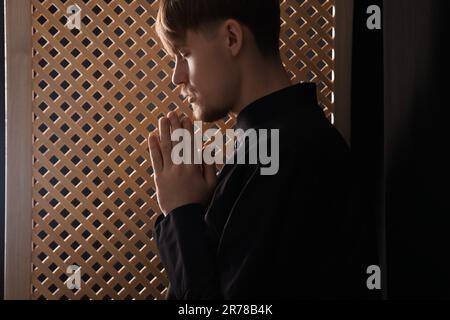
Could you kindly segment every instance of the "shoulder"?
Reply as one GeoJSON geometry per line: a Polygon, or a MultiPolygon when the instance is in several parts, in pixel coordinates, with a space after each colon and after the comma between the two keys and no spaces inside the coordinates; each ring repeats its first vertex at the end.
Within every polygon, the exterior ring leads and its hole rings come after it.
{"type": "Polygon", "coordinates": [[[320,106],[305,106],[289,114],[285,114],[280,116],[275,126],[279,128],[280,142],[280,152],[289,154],[302,153],[308,152],[311,157],[317,156],[348,157],[350,150],[345,140],[339,132],[326,117],[320,106]]]}

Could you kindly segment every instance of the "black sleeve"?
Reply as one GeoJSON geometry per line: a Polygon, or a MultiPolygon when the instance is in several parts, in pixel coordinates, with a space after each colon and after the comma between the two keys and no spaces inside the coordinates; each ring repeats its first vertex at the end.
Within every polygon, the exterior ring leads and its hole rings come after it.
{"type": "MultiPolygon", "coordinates": [[[[227,190],[234,189],[239,190],[239,195],[230,206],[231,212],[219,240],[220,257],[216,257],[217,247],[212,248],[205,219],[206,208],[198,204],[191,204],[175,209],[165,217],[161,217],[156,221],[155,236],[161,260],[168,274],[170,283],[167,300],[231,299],[262,298],[273,297],[267,295],[269,287],[271,292],[284,292],[279,288],[275,288],[267,278],[270,269],[275,270],[277,263],[281,264],[278,255],[284,251],[279,249],[285,242],[280,239],[274,242],[274,236],[279,239],[282,226],[293,226],[280,220],[286,213],[277,213],[286,209],[283,205],[289,203],[285,199],[288,194],[283,194],[293,185],[289,180],[283,183],[287,177],[284,170],[275,176],[261,176],[259,166],[247,165],[238,168],[243,171],[236,172],[235,177],[245,176],[244,182],[228,181],[227,190]],[[216,266],[222,266],[220,280],[216,266]],[[280,201],[272,201],[273,196],[280,201]],[[233,266],[229,268],[223,268],[223,266],[233,266]],[[223,282],[223,286],[218,285],[223,282]]],[[[292,234],[292,230],[288,227],[287,233],[292,234]]]]}
{"type": "Polygon", "coordinates": [[[161,218],[157,220],[155,228],[155,237],[161,260],[167,271],[170,283],[169,293],[167,298],[176,300],[180,299],[191,300],[222,299],[217,276],[214,257],[215,251],[211,248],[204,219],[206,208],[199,204],[190,204],[178,208],[169,213],[165,218],[161,218]]]}

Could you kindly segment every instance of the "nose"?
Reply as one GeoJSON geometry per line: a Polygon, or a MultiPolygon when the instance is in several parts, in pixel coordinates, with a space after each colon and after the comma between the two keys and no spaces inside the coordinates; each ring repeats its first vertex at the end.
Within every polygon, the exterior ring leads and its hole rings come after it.
{"type": "Polygon", "coordinates": [[[188,76],[187,65],[185,61],[176,59],[175,66],[172,77],[172,82],[177,86],[183,84],[187,85],[188,81],[188,76]]]}

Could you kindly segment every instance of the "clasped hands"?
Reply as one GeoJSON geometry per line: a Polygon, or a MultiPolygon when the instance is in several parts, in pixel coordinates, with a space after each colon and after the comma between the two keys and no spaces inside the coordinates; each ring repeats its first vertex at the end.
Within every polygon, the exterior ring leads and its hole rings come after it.
{"type": "MultiPolygon", "coordinates": [[[[194,126],[191,120],[186,117],[181,118],[174,112],[170,112],[167,117],[163,117],[159,119],[159,128],[149,135],[148,141],[150,154],[154,173],[154,178],[158,202],[161,210],[166,217],[174,209],[189,204],[198,203],[207,205],[217,182],[216,169],[214,165],[200,164],[195,164],[195,161],[190,161],[190,164],[174,164],[172,160],[172,149],[174,145],[171,139],[171,132],[177,129],[187,129],[193,138],[194,136],[194,126]]],[[[191,139],[192,152],[190,153],[193,158],[196,151],[195,139],[191,139]]]]}

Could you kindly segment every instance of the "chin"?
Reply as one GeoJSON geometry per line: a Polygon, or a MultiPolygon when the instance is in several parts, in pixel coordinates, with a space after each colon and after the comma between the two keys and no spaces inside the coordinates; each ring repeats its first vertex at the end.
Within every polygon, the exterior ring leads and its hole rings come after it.
{"type": "Polygon", "coordinates": [[[228,113],[228,111],[224,110],[220,112],[216,110],[212,111],[206,111],[197,105],[193,105],[193,115],[195,120],[209,123],[218,121],[224,118],[228,113]]]}

